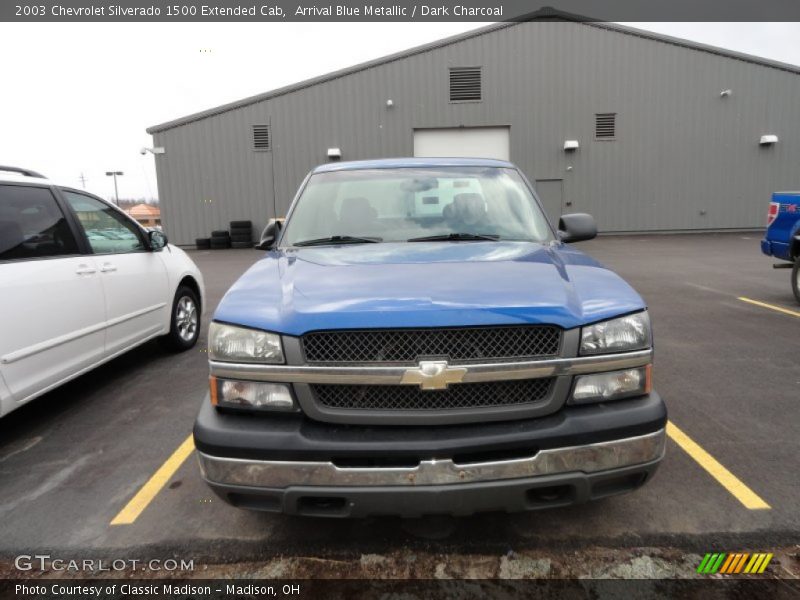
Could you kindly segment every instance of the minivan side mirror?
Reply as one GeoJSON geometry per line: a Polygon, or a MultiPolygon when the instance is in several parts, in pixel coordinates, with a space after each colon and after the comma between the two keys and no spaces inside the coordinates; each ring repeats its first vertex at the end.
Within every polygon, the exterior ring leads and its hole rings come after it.
{"type": "Polygon", "coordinates": [[[167,245],[168,241],[167,237],[162,231],[154,230],[150,230],[148,233],[148,239],[149,249],[152,251],[160,251],[167,245]]]}
{"type": "Polygon", "coordinates": [[[282,220],[274,219],[270,219],[263,231],[259,243],[254,247],[258,250],[264,250],[264,251],[273,249],[281,232],[282,226],[282,220]]]}
{"type": "Polygon", "coordinates": [[[595,238],[597,234],[597,229],[595,221],[591,215],[584,213],[573,213],[560,216],[558,228],[558,234],[561,241],[565,243],[571,243],[588,240],[595,238]]]}

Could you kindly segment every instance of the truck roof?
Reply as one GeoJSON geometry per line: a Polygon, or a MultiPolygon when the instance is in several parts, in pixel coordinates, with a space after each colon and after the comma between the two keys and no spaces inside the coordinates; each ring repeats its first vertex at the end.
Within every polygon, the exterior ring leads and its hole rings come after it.
{"type": "Polygon", "coordinates": [[[407,158],[394,158],[370,160],[335,162],[327,163],[317,167],[312,171],[315,173],[348,170],[426,167],[459,166],[482,167],[515,168],[513,164],[502,160],[483,158],[407,158]]]}

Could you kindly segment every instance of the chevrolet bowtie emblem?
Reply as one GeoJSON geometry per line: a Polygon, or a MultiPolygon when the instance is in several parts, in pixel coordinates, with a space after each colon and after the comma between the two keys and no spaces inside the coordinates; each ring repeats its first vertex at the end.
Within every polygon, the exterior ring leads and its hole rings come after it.
{"type": "Polygon", "coordinates": [[[452,383],[460,383],[467,372],[466,368],[449,367],[447,361],[420,361],[418,367],[409,369],[404,372],[400,384],[419,385],[422,390],[440,390],[447,389],[448,385],[452,383]]]}

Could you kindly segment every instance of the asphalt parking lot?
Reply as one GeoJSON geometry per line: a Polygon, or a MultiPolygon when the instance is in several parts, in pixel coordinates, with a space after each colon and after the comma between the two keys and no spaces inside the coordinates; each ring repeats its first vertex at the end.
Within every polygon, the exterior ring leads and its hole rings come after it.
{"type": "MultiPolygon", "coordinates": [[[[534,549],[647,546],[679,546],[702,552],[718,548],[763,550],[800,543],[800,477],[800,438],[796,435],[800,416],[800,307],[793,300],[787,270],[774,270],[758,248],[758,233],[603,237],[580,247],[617,271],[640,292],[649,304],[656,340],[655,386],[668,404],[671,426],[666,458],[653,481],[636,493],[577,507],[517,515],[490,514],[458,519],[375,519],[344,521],[295,518],[239,511],[220,502],[203,484],[187,438],[206,389],[206,356],[204,347],[179,355],[165,354],[156,343],[146,345],[0,419],[0,557],[46,550],[81,555],[188,556],[211,562],[251,561],[262,557],[298,555],[308,557],[358,553],[399,553],[421,549],[448,554],[534,549]]],[[[206,279],[207,297],[203,335],[212,310],[230,284],[261,255],[258,251],[192,252],[206,279]]]]}

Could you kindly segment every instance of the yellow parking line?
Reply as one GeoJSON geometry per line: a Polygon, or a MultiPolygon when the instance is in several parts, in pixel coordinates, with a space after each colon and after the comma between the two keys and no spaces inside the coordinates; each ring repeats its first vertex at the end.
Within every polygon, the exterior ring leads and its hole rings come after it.
{"type": "Polygon", "coordinates": [[[731,494],[748,509],[753,510],[771,509],[770,505],[761,498],[707,452],[670,421],[667,425],[667,434],[677,444],[731,494]]]}
{"type": "Polygon", "coordinates": [[[184,441],[139,490],[136,494],[111,522],[110,525],[126,525],[134,523],[139,516],[146,508],[192,452],[194,449],[193,436],[189,435],[184,441]]]}
{"type": "Polygon", "coordinates": [[[739,300],[747,303],[769,309],[796,317],[800,317],[800,312],[788,309],[778,306],[770,304],[755,300],[745,297],[738,297],[739,300]]]}

